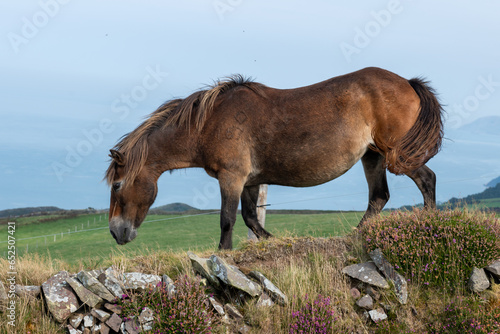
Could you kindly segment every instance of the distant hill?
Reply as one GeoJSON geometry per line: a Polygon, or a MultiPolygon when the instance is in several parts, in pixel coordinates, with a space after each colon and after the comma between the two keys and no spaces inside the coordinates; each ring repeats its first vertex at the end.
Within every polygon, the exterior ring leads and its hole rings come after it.
{"type": "Polygon", "coordinates": [[[485,185],[487,187],[494,187],[498,184],[500,184],[500,176],[492,180],[485,185]]]}
{"type": "Polygon", "coordinates": [[[488,188],[483,191],[483,192],[467,196],[467,197],[459,199],[457,198],[453,198],[449,200],[447,204],[455,205],[466,204],[472,204],[480,201],[481,200],[487,199],[500,198],[500,183],[498,183],[493,187],[488,188]]]}
{"type": "Polygon", "coordinates": [[[170,204],[169,204],[153,208],[149,210],[149,214],[157,214],[176,213],[187,213],[196,212],[200,210],[189,205],[182,203],[172,203],[170,204]]]}
{"type": "Polygon", "coordinates": [[[0,218],[16,217],[30,215],[37,215],[48,214],[61,211],[65,211],[64,210],[57,207],[49,206],[45,207],[29,207],[12,209],[2,210],[0,212],[0,218]]]}
{"type": "Polygon", "coordinates": [[[483,134],[500,135],[500,116],[489,116],[487,117],[483,117],[461,127],[460,126],[460,130],[467,131],[467,132],[483,134]]]}

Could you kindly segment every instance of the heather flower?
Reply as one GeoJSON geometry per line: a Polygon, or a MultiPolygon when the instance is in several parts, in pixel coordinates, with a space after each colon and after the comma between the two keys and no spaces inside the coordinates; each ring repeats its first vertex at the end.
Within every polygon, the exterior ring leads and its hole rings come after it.
{"type": "Polygon", "coordinates": [[[337,319],[335,316],[335,312],[331,303],[330,297],[324,297],[320,295],[312,302],[308,302],[308,296],[306,295],[304,299],[305,305],[300,310],[292,312],[292,322],[290,326],[290,334],[309,333],[315,333],[322,334],[331,333],[335,322],[337,319]]]}

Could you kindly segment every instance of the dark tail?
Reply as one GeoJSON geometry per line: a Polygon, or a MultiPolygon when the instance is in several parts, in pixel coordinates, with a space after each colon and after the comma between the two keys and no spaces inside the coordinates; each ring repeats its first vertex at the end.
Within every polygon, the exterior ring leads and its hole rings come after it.
{"type": "Polygon", "coordinates": [[[438,153],[440,149],[443,136],[443,126],[442,115],[443,109],[436,96],[434,89],[429,86],[428,82],[420,78],[415,78],[408,81],[419,97],[420,99],[420,113],[415,123],[405,136],[395,143],[395,144],[386,155],[386,163],[389,170],[395,174],[406,174],[413,171],[422,166],[430,159],[438,153]]]}

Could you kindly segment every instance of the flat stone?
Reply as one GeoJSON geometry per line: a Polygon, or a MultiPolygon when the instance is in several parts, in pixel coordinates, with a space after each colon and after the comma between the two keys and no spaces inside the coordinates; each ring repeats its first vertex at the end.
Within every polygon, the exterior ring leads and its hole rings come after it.
{"type": "Polygon", "coordinates": [[[245,275],[235,267],[231,267],[222,259],[214,255],[212,255],[207,263],[209,267],[215,275],[225,284],[245,292],[249,295],[253,297],[259,296],[262,292],[262,287],[251,280],[245,275]]]}
{"type": "Polygon", "coordinates": [[[110,329],[114,331],[114,332],[118,332],[119,331],[122,324],[122,319],[117,314],[113,313],[109,319],[105,322],[106,325],[110,327],[110,329]]]}
{"type": "Polygon", "coordinates": [[[484,270],[485,269],[479,269],[475,267],[474,267],[471,275],[468,282],[468,286],[471,291],[476,292],[481,292],[485,290],[490,287],[490,282],[484,270]]]}
{"type": "Polygon", "coordinates": [[[77,277],[82,284],[89,290],[103,299],[109,302],[113,302],[116,299],[107,288],[94,277],[85,271],[80,271],[77,275],[77,277]]]}
{"type": "Polygon", "coordinates": [[[119,315],[122,311],[122,306],[116,304],[106,303],[105,302],[104,306],[106,309],[110,311],[119,315]]]}
{"type": "Polygon", "coordinates": [[[377,322],[387,319],[387,316],[385,312],[382,308],[377,308],[379,309],[368,311],[369,315],[372,320],[372,321],[377,322]]]}
{"type": "Polygon", "coordinates": [[[123,323],[123,326],[127,334],[139,334],[141,331],[141,327],[139,323],[138,323],[136,319],[129,319],[123,323]]]}
{"type": "Polygon", "coordinates": [[[212,271],[208,264],[209,259],[201,258],[191,252],[186,252],[191,261],[192,266],[194,271],[203,277],[207,279],[214,288],[220,288],[220,282],[212,271]]]}
{"type": "Polygon", "coordinates": [[[373,308],[373,300],[371,296],[367,294],[357,301],[356,304],[360,307],[367,310],[372,310],[373,308]]]}
{"type": "Polygon", "coordinates": [[[44,294],[48,309],[57,322],[61,323],[68,319],[72,313],[76,311],[79,307],[78,299],[69,285],[65,280],[70,277],[66,271],[61,271],[42,284],[42,289],[44,294]]]}
{"type": "Polygon", "coordinates": [[[225,311],[229,317],[237,321],[239,321],[243,319],[244,318],[242,314],[238,311],[236,307],[231,304],[225,304],[224,308],[225,310],[225,311]]]}
{"type": "Polygon", "coordinates": [[[265,292],[263,292],[259,297],[258,301],[256,302],[256,306],[260,308],[261,307],[270,307],[274,305],[274,303],[271,297],[265,292]]]}
{"type": "Polygon", "coordinates": [[[76,329],[70,325],[67,325],[67,327],[69,334],[82,334],[82,332],[80,330],[76,329]]]}
{"type": "Polygon", "coordinates": [[[265,292],[270,296],[273,301],[283,306],[287,305],[288,304],[288,300],[287,296],[283,293],[269,280],[261,273],[257,271],[253,271],[249,273],[249,277],[250,276],[258,280],[262,286],[265,292]]]}
{"type": "Polygon", "coordinates": [[[381,250],[377,248],[371,252],[369,254],[372,259],[376,265],[386,278],[393,282],[395,289],[395,293],[398,300],[403,305],[407,303],[408,297],[407,281],[403,276],[396,272],[394,268],[387,260],[384,256],[381,250]]]}
{"type": "Polygon", "coordinates": [[[100,334],[109,334],[111,330],[105,323],[101,323],[100,326],[101,326],[100,330],[100,334]]]}
{"type": "Polygon", "coordinates": [[[104,300],[83,286],[84,285],[74,278],[68,277],[66,281],[72,288],[74,292],[75,292],[82,302],[93,308],[102,306],[103,301],[104,300]]]}
{"type": "Polygon", "coordinates": [[[106,321],[110,318],[111,314],[99,309],[93,309],[91,312],[92,316],[97,319],[101,322],[105,322],[106,321]]]}
{"type": "Polygon", "coordinates": [[[93,327],[95,323],[94,318],[92,315],[88,314],[84,316],[83,321],[83,326],[87,328],[89,328],[93,327]]]}
{"type": "Polygon", "coordinates": [[[78,328],[82,322],[84,317],[84,314],[80,313],[73,313],[69,318],[69,324],[74,328],[78,328]]]}
{"type": "Polygon", "coordinates": [[[351,277],[359,280],[368,284],[376,286],[382,288],[387,289],[390,287],[388,283],[378,271],[376,265],[372,262],[365,262],[367,263],[357,264],[351,265],[342,269],[343,273],[351,277]]]}
{"type": "Polygon", "coordinates": [[[157,286],[161,283],[162,279],[160,276],[156,275],[139,273],[137,272],[132,272],[130,273],[125,273],[122,275],[122,279],[124,286],[126,290],[144,290],[149,287],[153,287],[153,288],[157,286]]]}
{"type": "Polygon", "coordinates": [[[154,321],[154,314],[152,310],[150,308],[146,307],[141,311],[141,313],[138,318],[139,322],[141,325],[147,323],[154,321]]]}
{"type": "Polygon", "coordinates": [[[223,305],[214,298],[212,297],[208,297],[209,301],[210,302],[212,306],[216,311],[219,315],[224,316],[225,314],[224,308],[223,305]]]}
{"type": "Polygon", "coordinates": [[[105,286],[108,291],[114,296],[121,299],[125,293],[124,292],[124,286],[122,282],[118,280],[118,274],[111,266],[103,272],[98,276],[98,281],[105,286]]]}
{"type": "Polygon", "coordinates": [[[352,288],[351,290],[350,288],[350,293],[353,299],[357,300],[358,299],[362,296],[361,295],[360,291],[356,288],[352,288]]]}
{"type": "Polygon", "coordinates": [[[492,274],[495,278],[500,279],[500,260],[496,260],[496,261],[489,265],[490,266],[485,267],[485,271],[486,270],[492,274]]]}
{"type": "Polygon", "coordinates": [[[20,297],[25,297],[23,298],[29,297],[38,298],[40,295],[41,291],[41,287],[39,286],[25,286],[16,284],[15,290],[15,294],[20,297]]]}

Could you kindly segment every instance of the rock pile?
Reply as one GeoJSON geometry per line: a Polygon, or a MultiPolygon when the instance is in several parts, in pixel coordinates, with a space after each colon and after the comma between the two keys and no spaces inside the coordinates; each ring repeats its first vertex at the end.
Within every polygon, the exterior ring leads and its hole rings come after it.
{"type": "MultiPolygon", "coordinates": [[[[174,282],[166,275],[161,276],[138,273],[129,273],[119,274],[113,267],[104,270],[82,271],[76,274],[70,274],[66,271],[62,271],[49,278],[41,287],[16,285],[16,295],[28,298],[44,298],[48,311],[56,321],[64,325],[70,334],[106,334],[111,333],[136,334],[153,329],[154,322],[153,310],[145,307],[138,316],[123,319],[121,315],[122,310],[118,302],[124,295],[157,286],[162,283],[166,286],[169,296],[176,293],[174,282]]],[[[222,259],[214,255],[207,259],[201,258],[192,253],[188,252],[194,271],[202,277],[203,281],[214,294],[207,295],[207,299],[225,323],[229,324],[239,332],[244,333],[249,332],[249,328],[243,321],[243,317],[238,308],[242,302],[251,298],[257,298],[256,306],[264,307],[271,306],[275,304],[284,305],[288,303],[287,297],[271,282],[261,273],[253,271],[246,275],[236,267],[230,265],[222,259]]],[[[2,293],[6,291],[0,281],[0,303],[4,298],[2,293]]]]}
{"type": "Polygon", "coordinates": [[[481,269],[474,267],[468,282],[469,289],[474,292],[482,292],[490,287],[490,281],[489,276],[496,280],[500,280],[500,260],[497,260],[490,265],[486,267],[481,269]]]}

